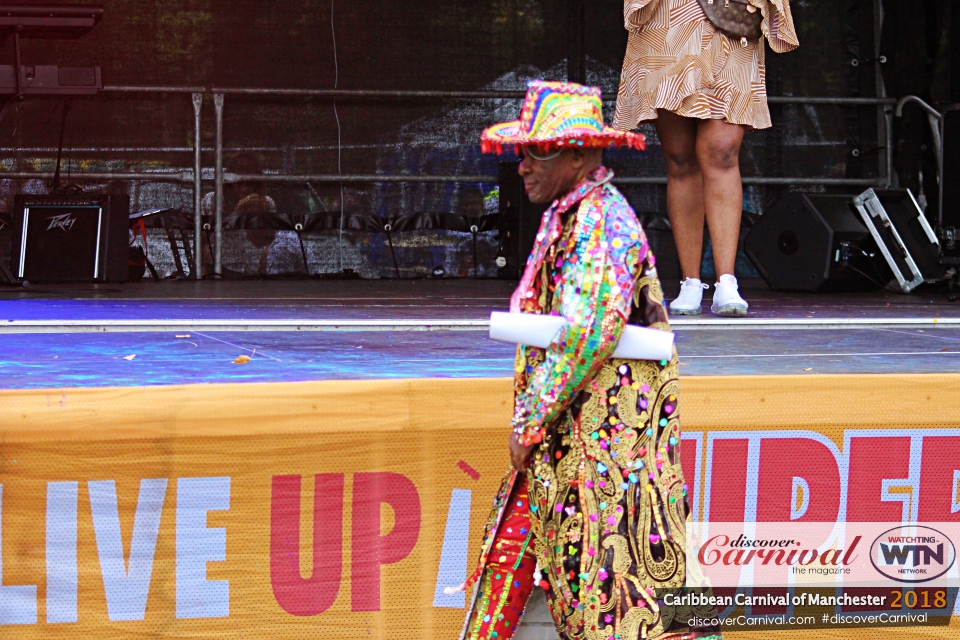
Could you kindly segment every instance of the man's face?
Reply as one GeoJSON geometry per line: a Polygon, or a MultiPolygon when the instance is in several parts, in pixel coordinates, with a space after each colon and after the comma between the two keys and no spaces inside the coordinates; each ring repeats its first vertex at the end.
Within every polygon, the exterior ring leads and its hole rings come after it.
{"type": "Polygon", "coordinates": [[[540,157],[547,157],[551,159],[539,160],[532,155],[527,148],[523,148],[523,158],[519,167],[519,175],[523,178],[526,193],[532,203],[549,203],[564,195],[575,186],[583,163],[582,157],[577,158],[571,150],[565,150],[557,156],[550,158],[553,154],[543,154],[534,150],[533,153],[540,157]]]}

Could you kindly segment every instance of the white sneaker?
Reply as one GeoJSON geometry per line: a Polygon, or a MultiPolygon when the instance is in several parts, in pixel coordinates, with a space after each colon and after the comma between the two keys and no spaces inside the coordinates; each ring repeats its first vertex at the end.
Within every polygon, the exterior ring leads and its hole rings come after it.
{"type": "Polygon", "coordinates": [[[748,303],[739,295],[737,280],[735,276],[728,274],[723,274],[719,279],[715,286],[715,290],[711,310],[715,315],[738,317],[746,316],[748,308],[748,303]]]}
{"type": "Polygon", "coordinates": [[[708,285],[702,283],[699,279],[693,278],[688,278],[682,281],[680,293],[677,298],[670,303],[669,308],[671,313],[678,315],[697,315],[701,313],[701,309],[703,290],[709,289],[708,285]]]}

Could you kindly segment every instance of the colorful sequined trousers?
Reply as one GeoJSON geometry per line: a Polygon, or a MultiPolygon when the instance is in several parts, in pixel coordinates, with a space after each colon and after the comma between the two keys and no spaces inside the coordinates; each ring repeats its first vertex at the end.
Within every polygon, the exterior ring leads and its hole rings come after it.
{"type": "Polygon", "coordinates": [[[517,627],[534,586],[534,575],[536,564],[532,544],[531,521],[526,478],[520,477],[513,485],[507,505],[491,548],[491,553],[478,583],[476,603],[473,609],[473,615],[466,621],[465,634],[466,640],[510,640],[517,627]]]}
{"type": "MultiPolygon", "coordinates": [[[[610,182],[613,174],[602,167],[545,212],[535,247],[510,305],[515,312],[561,315],[569,322],[547,349],[520,346],[516,355],[514,431],[528,444],[535,444],[527,477],[536,556],[553,619],[563,640],[622,640],[719,637],[714,629],[688,629],[686,622],[692,615],[709,619],[716,613],[664,605],[665,591],[683,592],[686,577],[685,546],[688,489],[680,466],[680,413],[677,357],[660,362],[613,359],[613,352],[626,323],[670,330],[653,254],[631,207],[610,182]]],[[[479,567],[484,567],[495,554],[505,504],[509,504],[515,475],[512,471],[503,484],[487,529],[479,567]]]]}

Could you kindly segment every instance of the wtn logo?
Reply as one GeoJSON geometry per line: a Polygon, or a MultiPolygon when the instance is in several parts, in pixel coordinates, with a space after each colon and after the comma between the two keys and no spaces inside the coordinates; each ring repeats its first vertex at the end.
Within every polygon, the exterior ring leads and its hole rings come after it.
{"type": "Polygon", "coordinates": [[[944,557],[944,547],[943,543],[938,544],[935,551],[927,544],[921,545],[917,544],[909,545],[895,544],[897,545],[889,545],[881,543],[880,547],[884,560],[887,565],[899,564],[904,566],[912,555],[912,566],[923,565],[929,565],[932,559],[942,565],[944,557]]]}
{"type": "Polygon", "coordinates": [[[58,228],[64,231],[69,231],[77,220],[72,214],[68,213],[51,217],[47,231],[51,230],[55,228],[58,228]]]}
{"type": "Polygon", "coordinates": [[[898,582],[926,582],[944,575],[954,564],[956,557],[956,550],[951,540],[941,532],[926,526],[909,524],[886,531],[877,538],[871,546],[871,561],[875,569],[884,576],[898,582]]]}

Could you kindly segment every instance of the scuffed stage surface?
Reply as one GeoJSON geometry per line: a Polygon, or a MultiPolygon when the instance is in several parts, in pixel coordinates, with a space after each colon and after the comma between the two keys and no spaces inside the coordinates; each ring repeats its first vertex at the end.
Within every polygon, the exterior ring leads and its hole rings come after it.
{"type": "MultiPolygon", "coordinates": [[[[17,319],[204,318],[283,318],[345,319],[460,318],[488,319],[490,309],[504,309],[517,282],[491,279],[383,280],[310,280],[168,281],[112,285],[40,285],[24,290],[0,287],[0,321],[17,319]]],[[[936,316],[960,318],[960,302],[948,302],[944,292],[919,292],[908,295],[887,292],[822,294],[774,293],[760,280],[741,280],[741,290],[751,306],[749,318],[932,318],[936,316]]],[[[679,289],[679,282],[663,281],[667,298],[675,297],[679,289]]],[[[713,319],[707,309],[712,291],[705,292],[703,320],[713,319]]]]}
{"type": "MultiPolygon", "coordinates": [[[[0,290],[0,388],[17,389],[158,385],[204,383],[448,377],[506,377],[512,375],[513,347],[488,340],[481,325],[491,310],[505,308],[513,282],[464,280],[358,281],[149,282],[108,287],[41,287],[23,292],[0,290]],[[342,321],[345,325],[305,331],[272,330],[258,322],[297,321],[342,321]],[[243,330],[200,330],[189,321],[216,321],[221,329],[241,323],[243,330]],[[139,322],[171,321],[169,329],[133,331],[139,322]],[[440,330],[425,330],[429,320],[465,323],[440,330]],[[376,331],[349,324],[358,321],[377,321],[376,331]],[[232,364],[243,355],[251,358],[247,364],[232,364]],[[116,322],[128,326],[116,332],[116,322]]],[[[745,282],[743,287],[752,309],[747,323],[718,324],[708,312],[698,318],[675,318],[682,376],[737,375],[960,372],[960,323],[960,303],[949,303],[944,293],[904,295],[888,293],[815,295],[781,294],[769,291],[762,282],[745,282]],[[784,329],[777,322],[794,322],[784,329]]]]}

